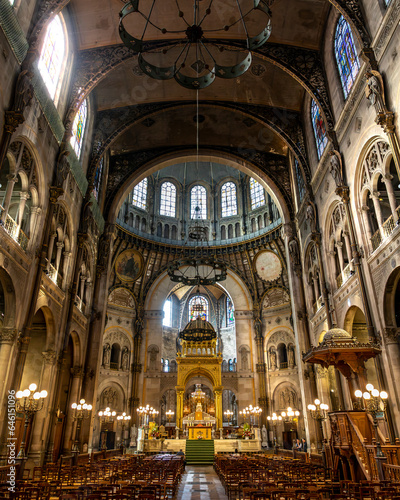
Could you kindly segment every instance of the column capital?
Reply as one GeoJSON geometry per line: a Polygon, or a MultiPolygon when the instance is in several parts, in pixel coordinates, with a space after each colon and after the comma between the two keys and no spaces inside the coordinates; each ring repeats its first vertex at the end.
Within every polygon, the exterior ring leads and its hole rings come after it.
{"type": "Polygon", "coordinates": [[[18,126],[24,122],[24,117],[22,113],[17,111],[6,111],[5,114],[5,129],[6,133],[13,134],[16,130],[18,126]]]}
{"type": "Polygon", "coordinates": [[[0,331],[0,344],[13,344],[16,338],[17,334],[17,329],[13,327],[2,327],[0,331]]]}
{"type": "Polygon", "coordinates": [[[9,183],[14,182],[14,183],[18,181],[18,176],[14,174],[7,174],[6,177],[9,183]]]}
{"type": "Polygon", "coordinates": [[[55,364],[57,359],[57,355],[56,351],[52,350],[49,350],[42,352],[43,359],[45,364],[53,365],[55,364]]]}
{"type": "Polygon", "coordinates": [[[49,191],[50,197],[49,199],[51,204],[56,204],[58,200],[58,198],[64,194],[64,190],[62,188],[54,186],[50,186],[49,191]]]}
{"type": "Polygon", "coordinates": [[[82,366],[76,365],[71,368],[71,374],[73,377],[74,378],[78,378],[83,379],[84,375],[84,372],[82,366]]]}
{"type": "Polygon", "coordinates": [[[343,202],[344,203],[348,203],[350,200],[350,190],[348,186],[344,185],[337,187],[336,191],[335,191],[338,196],[340,196],[343,202]]]}

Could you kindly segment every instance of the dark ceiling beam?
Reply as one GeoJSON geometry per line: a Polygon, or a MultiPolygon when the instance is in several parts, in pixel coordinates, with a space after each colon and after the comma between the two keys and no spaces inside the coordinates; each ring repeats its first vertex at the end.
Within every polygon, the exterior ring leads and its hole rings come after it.
{"type": "MultiPolygon", "coordinates": [[[[319,104],[326,120],[328,129],[334,129],[334,120],[330,106],[322,61],[318,51],[280,44],[272,44],[268,43],[254,53],[262,59],[278,67],[295,79],[319,104]]],[[[74,80],[72,84],[72,92],[69,109],[66,120],[71,122],[80,104],[103,78],[114,69],[130,59],[134,59],[137,55],[122,45],[117,45],[80,51],[77,55],[74,71],[74,80]]],[[[236,46],[235,42],[218,42],[227,46],[236,46]]],[[[155,48],[165,46],[166,44],[159,43],[150,45],[155,48]]]]}

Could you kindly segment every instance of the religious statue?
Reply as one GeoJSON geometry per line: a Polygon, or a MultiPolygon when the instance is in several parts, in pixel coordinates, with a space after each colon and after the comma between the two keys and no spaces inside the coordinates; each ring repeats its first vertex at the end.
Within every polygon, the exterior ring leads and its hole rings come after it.
{"type": "Polygon", "coordinates": [[[13,111],[20,113],[22,113],[26,107],[30,105],[31,100],[33,96],[33,89],[31,81],[33,74],[30,70],[23,70],[19,75],[17,80],[14,99],[13,111]]]}
{"type": "Polygon", "coordinates": [[[294,353],[293,348],[289,348],[288,351],[288,364],[289,368],[293,368],[295,364],[294,353]]]}
{"type": "Polygon", "coordinates": [[[372,103],[370,104],[375,105],[377,101],[377,97],[381,95],[381,86],[377,76],[371,73],[367,73],[368,80],[367,83],[366,93],[367,99],[372,103]]]}
{"type": "Polygon", "coordinates": [[[110,362],[111,350],[110,343],[109,345],[108,343],[104,345],[103,350],[103,366],[105,367],[109,367],[110,362]]]}
{"type": "Polygon", "coordinates": [[[315,210],[313,204],[310,202],[309,202],[306,209],[306,220],[308,220],[310,224],[311,231],[314,232],[316,231],[316,227],[315,210]]]}
{"type": "Polygon", "coordinates": [[[115,390],[110,387],[106,388],[108,389],[105,389],[102,395],[103,403],[105,407],[115,407],[117,402],[117,394],[116,390],[115,390]]]}
{"type": "Polygon", "coordinates": [[[290,259],[293,265],[295,266],[299,266],[300,264],[300,258],[298,244],[296,239],[292,239],[291,241],[290,239],[288,246],[290,259]]]}
{"type": "Polygon", "coordinates": [[[340,158],[336,152],[332,150],[331,154],[330,165],[330,172],[334,180],[337,187],[343,186],[342,170],[340,158]]]}
{"type": "Polygon", "coordinates": [[[268,447],[268,435],[267,430],[265,426],[266,425],[263,425],[261,433],[262,433],[262,447],[268,447]]]}
{"type": "Polygon", "coordinates": [[[275,351],[270,351],[270,364],[271,370],[276,370],[277,366],[277,362],[276,353],[275,351]]]}
{"type": "Polygon", "coordinates": [[[248,369],[248,354],[246,349],[242,349],[241,354],[241,367],[243,371],[247,371],[248,369]]]}
{"type": "Polygon", "coordinates": [[[128,370],[128,366],[129,356],[127,347],[124,347],[122,353],[122,358],[121,367],[124,371],[128,370]]]}
{"type": "Polygon", "coordinates": [[[151,349],[153,350],[150,350],[150,356],[149,369],[152,371],[156,370],[157,355],[157,351],[155,349],[151,349]]]}

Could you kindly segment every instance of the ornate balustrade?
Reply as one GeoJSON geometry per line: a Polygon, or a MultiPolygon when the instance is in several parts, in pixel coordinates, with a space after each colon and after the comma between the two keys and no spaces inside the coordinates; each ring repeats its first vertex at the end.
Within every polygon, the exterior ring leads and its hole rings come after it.
{"type": "MultiPolygon", "coordinates": [[[[378,247],[390,236],[396,227],[396,225],[393,219],[392,214],[382,225],[382,227],[375,232],[371,238],[372,252],[375,252],[378,247]]],[[[400,206],[396,211],[400,219],[400,206]]]]}
{"type": "Polygon", "coordinates": [[[7,215],[6,220],[4,224],[4,228],[9,235],[19,244],[24,251],[26,251],[28,245],[29,239],[25,233],[21,230],[19,225],[14,221],[10,215],[7,215]]]}
{"type": "Polygon", "coordinates": [[[346,283],[347,281],[352,275],[351,263],[349,263],[337,277],[336,280],[337,287],[338,289],[346,283]]]}

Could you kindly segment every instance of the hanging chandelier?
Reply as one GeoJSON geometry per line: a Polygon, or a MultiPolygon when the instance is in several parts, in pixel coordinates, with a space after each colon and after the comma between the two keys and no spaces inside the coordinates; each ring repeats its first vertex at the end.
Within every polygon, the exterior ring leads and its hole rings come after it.
{"type": "Polygon", "coordinates": [[[212,285],[218,282],[226,280],[227,274],[227,265],[223,262],[219,262],[207,257],[204,258],[200,257],[198,258],[186,258],[173,261],[168,267],[167,272],[171,281],[181,283],[190,286],[201,286],[212,285]]]}
{"type": "Polygon", "coordinates": [[[138,53],[138,63],[141,70],[150,77],[159,80],[168,80],[173,78],[182,86],[189,89],[203,89],[212,84],[216,77],[227,79],[239,77],[247,71],[252,61],[251,51],[261,47],[268,39],[271,33],[271,12],[268,4],[270,0],[129,0],[121,10],[120,15],[119,31],[121,39],[126,46],[138,53]],[[158,43],[158,48],[153,44],[148,42],[158,43]]]}

